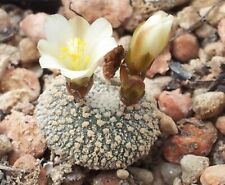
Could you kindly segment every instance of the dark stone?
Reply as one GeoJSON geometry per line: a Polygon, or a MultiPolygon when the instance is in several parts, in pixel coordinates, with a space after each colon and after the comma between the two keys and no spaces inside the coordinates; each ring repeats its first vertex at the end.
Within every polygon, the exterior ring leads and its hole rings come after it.
{"type": "Polygon", "coordinates": [[[44,12],[52,14],[52,13],[56,13],[58,9],[61,4],[61,1],[59,0],[0,0],[1,3],[6,4],[14,4],[23,8],[27,8],[31,9],[35,12],[44,12]]]}

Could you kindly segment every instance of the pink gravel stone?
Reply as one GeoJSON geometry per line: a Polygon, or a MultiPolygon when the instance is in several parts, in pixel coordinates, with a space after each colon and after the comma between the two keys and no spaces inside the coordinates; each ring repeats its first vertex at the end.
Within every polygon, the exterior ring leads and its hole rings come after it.
{"type": "Polygon", "coordinates": [[[225,44],[225,18],[223,19],[222,19],[218,25],[218,33],[223,43],[225,44]]]}
{"type": "Polygon", "coordinates": [[[152,78],[157,74],[165,74],[169,69],[169,63],[171,60],[171,52],[170,54],[169,50],[166,50],[158,56],[154,61],[152,65],[149,70],[148,70],[146,75],[148,76],[146,77],[152,78]]]}
{"type": "Polygon", "coordinates": [[[179,89],[172,91],[163,91],[159,97],[158,102],[160,110],[168,115],[175,120],[179,120],[185,117],[187,117],[186,116],[191,108],[191,99],[189,95],[187,95],[181,94],[179,89]]]}
{"type": "Polygon", "coordinates": [[[202,184],[203,185],[224,185],[225,183],[225,174],[224,176],[225,170],[225,164],[220,164],[222,165],[217,165],[211,166],[207,168],[206,169],[203,173],[200,179],[200,180],[202,184]]]}
{"type": "Polygon", "coordinates": [[[4,119],[0,124],[0,133],[5,135],[11,139],[12,139],[13,150],[9,155],[9,159],[10,163],[14,163],[19,157],[25,154],[29,154],[35,157],[41,156],[44,152],[46,148],[46,145],[45,140],[41,134],[39,129],[33,116],[27,116],[20,112],[15,111],[4,119]]]}
{"type": "Polygon", "coordinates": [[[225,116],[222,116],[218,118],[216,122],[216,127],[221,133],[225,135],[225,116]]]}
{"type": "Polygon", "coordinates": [[[182,62],[187,62],[190,60],[198,57],[199,45],[197,39],[193,34],[186,33],[178,37],[173,41],[172,46],[172,55],[178,60],[182,62]]]}
{"type": "Polygon", "coordinates": [[[115,0],[111,1],[99,0],[91,0],[87,1],[81,0],[62,0],[62,3],[64,6],[65,15],[69,18],[72,18],[75,14],[69,8],[70,2],[72,2],[71,8],[83,16],[90,22],[92,22],[98,18],[103,17],[107,19],[112,25],[114,27],[119,27],[125,20],[131,16],[132,12],[132,8],[130,5],[129,0],[115,0]]]}
{"type": "Polygon", "coordinates": [[[44,13],[38,13],[36,14],[31,14],[24,18],[20,23],[20,28],[28,37],[34,41],[37,41],[43,38],[44,38],[43,28],[44,22],[46,18],[48,15],[44,13]]]}

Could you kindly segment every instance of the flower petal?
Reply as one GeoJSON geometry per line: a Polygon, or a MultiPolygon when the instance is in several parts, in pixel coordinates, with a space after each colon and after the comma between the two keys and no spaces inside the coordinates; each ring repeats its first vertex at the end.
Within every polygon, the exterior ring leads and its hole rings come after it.
{"type": "Polygon", "coordinates": [[[43,39],[39,41],[37,47],[39,51],[42,56],[45,55],[57,56],[58,50],[58,46],[55,44],[46,40],[43,40],[43,39]]]}
{"type": "Polygon", "coordinates": [[[95,48],[97,43],[105,38],[113,36],[112,35],[112,27],[110,23],[105,19],[104,18],[100,18],[93,22],[89,29],[85,38],[85,39],[88,44],[87,52],[89,53],[90,52],[95,48]]]}
{"type": "Polygon", "coordinates": [[[91,75],[90,76],[86,74],[89,72],[87,70],[81,71],[73,71],[65,68],[61,68],[60,70],[62,75],[72,80],[80,79],[86,77],[90,77],[91,75]]]}
{"type": "Polygon", "coordinates": [[[65,17],[62,16],[58,14],[53,14],[55,15],[51,15],[46,18],[46,21],[44,25],[44,29],[45,37],[46,37],[48,41],[59,44],[65,43],[67,41],[71,38],[73,37],[73,30],[71,26],[65,17]]]}
{"type": "Polygon", "coordinates": [[[73,17],[73,18],[69,20],[69,22],[73,30],[74,36],[79,38],[84,39],[84,37],[86,34],[90,25],[89,24],[85,19],[79,16],[77,16],[73,17]]]}
{"type": "Polygon", "coordinates": [[[95,50],[93,52],[92,57],[91,55],[92,61],[92,62],[88,68],[88,70],[87,68],[88,72],[87,75],[90,76],[94,73],[95,70],[98,66],[102,60],[101,59],[110,51],[117,46],[117,44],[114,38],[112,37],[108,37],[110,38],[107,38],[103,40],[99,41],[99,42],[96,46],[95,50]]]}
{"type": "Polygon", "coordinates": [[[61,69],[62,67],[57,60],[57,59],[54,58],[54,57],[46,55],[44,55],[40,57],[39,61],[41,68],[57,69],[61,69]]]}

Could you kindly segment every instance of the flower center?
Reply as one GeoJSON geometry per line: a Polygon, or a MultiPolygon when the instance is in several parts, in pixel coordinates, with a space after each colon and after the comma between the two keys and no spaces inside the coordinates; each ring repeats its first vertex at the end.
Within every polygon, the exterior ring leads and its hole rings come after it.
{"type": "Polygon", "coordinates": [[[86,45],[85,41],[79,38],[77,38],[70,40],[66,45],[66,46],[60,48],[60,52],[59,57],[61,62],[62,62],[65,67],[71,70],[77,70],[75,71],[85,70],[88,66],[90,64],[91,58],[90,56],[85,54],[85,49],[86,45]]]}

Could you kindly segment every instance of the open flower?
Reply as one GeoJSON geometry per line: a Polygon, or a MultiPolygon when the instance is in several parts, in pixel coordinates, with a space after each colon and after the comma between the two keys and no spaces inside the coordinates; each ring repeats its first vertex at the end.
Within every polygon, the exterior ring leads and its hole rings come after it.
{"type": "Polygon", "coordinates": [[[38,48],[40,52],[41,56],[39,61],[42,68],[59,69],[61,74],[68,78],[72,81],[78,81],[81,79],[88,78],[92,76],[102,57],[116,46],[116,42],[112,35],[112,28],[110,23],[106,19],[102,18],[98,19],[90,25],[86,20],[79,16],[76,16],[69,20],[60,15],[56,14],[48,17],[45,22],[44,29],[46,40],[40,40],[38,43],[38,48]]]}
{"type": "Polygon", "coordinates": [[[126,62],[128,66],[132,71],[139,72],[144,72],[148,69],[155,58],[157,57],[167,44],[169,39],[170,34],[173,21],[173,16],[166,13],[162,11],[158,11],[145,22],[138,27],[135,31],[131,41],[130,47],[126,58],[126,62]]]}

